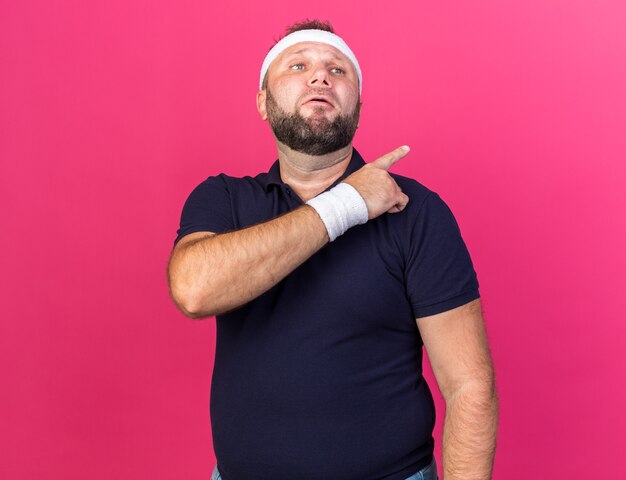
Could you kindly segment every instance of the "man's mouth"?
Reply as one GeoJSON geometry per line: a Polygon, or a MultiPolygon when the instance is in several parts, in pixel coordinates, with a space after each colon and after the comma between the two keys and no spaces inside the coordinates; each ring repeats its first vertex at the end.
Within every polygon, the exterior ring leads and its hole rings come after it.
{"type": "Polygon", "coordinates": [[[305,102],[305,104],[313,104],[320,105],[325,104],[330,106],[334,105],[328,100],[322,97],[314,97],[305,102]]]}

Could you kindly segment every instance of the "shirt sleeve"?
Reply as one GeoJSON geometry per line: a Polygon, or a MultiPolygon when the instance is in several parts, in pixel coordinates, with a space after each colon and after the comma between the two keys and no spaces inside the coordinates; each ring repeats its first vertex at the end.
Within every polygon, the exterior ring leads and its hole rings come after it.
{"type": "Polygon", "coordinates": [[[181,216],[180,224],[174,244],[178,242],[181,238],[191,233],[203,231],[221,233],[233,229],[233,219],[230,195],[225,179],[221,175],[207,178],[191,192],[184,205],[181,216]]]}
{"type": "Polygon", "coordinates": [[[406,266],[407,293],[416,318],[437,314],[455,308],[479,297],[479,283],[468,250],[461,236],[459,227],[450,209],[436,193],[430,191],[410,226],[409,239],[409,251],[406,266]]]}

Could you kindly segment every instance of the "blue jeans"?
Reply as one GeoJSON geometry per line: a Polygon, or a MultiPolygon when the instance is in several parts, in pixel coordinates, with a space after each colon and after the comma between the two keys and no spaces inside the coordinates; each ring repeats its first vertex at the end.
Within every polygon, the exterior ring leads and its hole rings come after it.
{"type": "MultiPolygon", "coordinates": [[[[432,462],[427,466],[417,472],[406,479],[407,480],[438,480],[437,469],[436,464],[434,456],[432,462]]],[[[216,465],[212,474],[211,480],[221,480],[221,476],[216,465]]]]}

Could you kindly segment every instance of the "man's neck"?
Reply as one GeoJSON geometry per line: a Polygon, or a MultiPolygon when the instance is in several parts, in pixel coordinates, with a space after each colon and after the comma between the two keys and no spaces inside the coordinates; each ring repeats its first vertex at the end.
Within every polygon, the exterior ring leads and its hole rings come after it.
{"type": "Polygon", "coordinates": [[[277,145],[281,179],[290,186],[304,203],[323,191],[340,177],[345,171],[351,159],[353,149],[351,144],[337,151],[324,155],[316,156],[294,151],[283,143],[277,141],[277,145]]]}

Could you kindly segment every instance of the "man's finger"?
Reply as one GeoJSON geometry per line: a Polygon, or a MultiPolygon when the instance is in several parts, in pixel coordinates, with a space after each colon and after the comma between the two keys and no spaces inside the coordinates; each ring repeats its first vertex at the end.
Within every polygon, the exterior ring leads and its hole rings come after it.
{"type": "Polygon", "coordinates": [[[410,151],[409,147],[405,145],[398,148],[384,155],[371,163],[371,165],[387,170],[395,163],[400,159],[404,157],[410,151]]]}
{"type": "Polygon", "coordinates": [[[401,194],[396,204],[394,204],[388,211],[387,209],[387,213],[397,213],[402,212],[405,208],[409,201],[409,197],[405,194],[401,194]]]}

